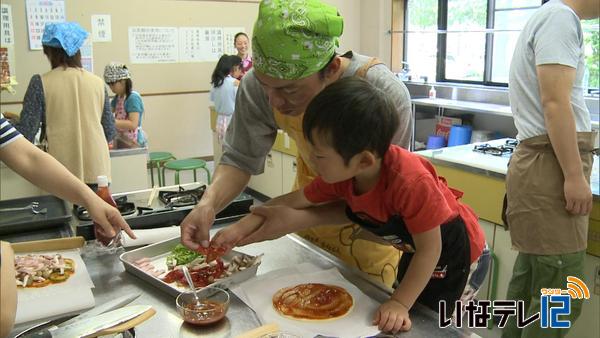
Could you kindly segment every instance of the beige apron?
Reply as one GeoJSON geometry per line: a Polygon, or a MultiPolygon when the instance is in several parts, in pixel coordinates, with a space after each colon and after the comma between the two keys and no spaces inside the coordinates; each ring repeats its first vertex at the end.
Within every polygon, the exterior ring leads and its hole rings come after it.
{"type": "MultiPolygon", "coordinates": [[[[548,135],[541,135],[521,141],[511,158],[506,179],[507,199],[507,206],[506,215],[513,247],[520,252],[541,255],[554,255],[578,252],[586,249],[589,215],[578,216],[570,214],[565,210],[564,183],[564,177],[560,166],[551,145],[548,135]]],[[[596,132],[579,132],[577,136],[578,143],[584,174],[589,183],[593,161],[593,151],[596,132]]]]}
{"type": "MultiPolygon", "coordinates": [[[[333,254],[352,266],[355,266],[378,281],[391,287],[396,279],[398,262],[400,258],[400,252],[392,246],[379,244],[361,239],[356,239],[356,235],[360,230],[360,226],[353,224],[338,226],[321,226],[297,233],[301,236],[333,254]]],[[[284,115],[274,109],[274,115],[277,125],[286,132],[295,140],[298,150],[296,180],[293,189],[295,190],[305,186],[316,177],[315,173],[309,165],[309,146],[303,135],[302,124],[303,114],[296,116],[284,115]]],[[[373,57],[368,63],[359,68],[355,74],[356,76],[365,77],[369,67],[382,63],[373,57]]]]}

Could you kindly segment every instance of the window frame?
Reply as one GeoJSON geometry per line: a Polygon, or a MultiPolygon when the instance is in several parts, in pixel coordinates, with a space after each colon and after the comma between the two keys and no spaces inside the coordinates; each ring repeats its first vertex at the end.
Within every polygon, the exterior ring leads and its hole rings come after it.
{"type": "MultiPolygon", "coordinates": [[[[485,32],[486,36],[484,56],[484,66],[483,81],[477,81],[446,78],[447,33],[438,33],[437,40],[436,67],[436,82],[440,82],[466,84],[480,85],[492,87],[508,87],[508,83],[498,82],[492,81],[493,54],[494,36],[493,32],[485,32]]],[[[438,0],[438,31],[447,31],[448,17],[448,0],[438,0]]],[[[486,21],[486,30],[492,30],[495,23],[495,12],[499,10],[495,8],[496,0],[487,0],[486,21]]],[[[548,0],[540,0],[540,6],[530,6],[503,8],[499,9],[500,11],[533,9],[538,8],[548,0]]],[[[408,14],[408,5],[409,1],[419,1],[417,0],[405,0],[403,13],[404,17],[403,29],[407,32],[408,14]]],[[[407,60],[407,40],[406,35],[403,39],[403,60],[407,60]]]]}

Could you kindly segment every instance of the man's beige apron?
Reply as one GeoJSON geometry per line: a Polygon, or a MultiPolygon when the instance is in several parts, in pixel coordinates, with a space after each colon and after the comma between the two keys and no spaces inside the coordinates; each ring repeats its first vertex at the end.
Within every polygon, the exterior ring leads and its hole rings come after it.
{"type": "MultiPolygon", "coordinates": [[[[506,179],[507,197],[507,209],[506,214],[513,246],[517,250],[524,253],[542,255],[552,255],[572,253],[586,249],[589,215],[578,216],[570,214],[565,210],[564,183],[564,177],[560,166],[551,145],[548,135],[542,135],[522,140],[511,158],[506,179]]],[[[576,134],[584,173],[589,183],[593,161],[593,151],[596,132],[581,132],[576,134]]]]}
{"type": "MultiPolygon", "coordinates": [[[[392,246],[379,244],[361,239],[355,239],[356,234],[360,231],[360,227],[354,223],[341,226],[321,226],[303,231],[298,234],[345,261],[346,263],[357,267],[362,271],[372,276],[374,280],[382,282],[391,287],[396,278],[398,264],[400,257],[400,252],[392,246]]],[[[309,166],[309,146],[304,137],[302,127],[303,114],[296,116],[285,115],[275,110],[275,120],[279,127],[289,134],[291,138],[295,140],[298,149],[296,181],[293,188],[294,190],[304,187],[316,177],[315,172],[309,166]]],[[[364,78],[369,68],[381,62],[373,57],[369,62],[357,70],[356,75],[364,78]]]]}

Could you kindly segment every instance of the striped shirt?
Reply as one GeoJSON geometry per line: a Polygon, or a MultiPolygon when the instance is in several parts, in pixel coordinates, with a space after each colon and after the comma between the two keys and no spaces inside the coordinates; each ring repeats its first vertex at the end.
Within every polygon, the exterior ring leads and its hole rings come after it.
{"type": "Polygon", "coordinates": [[[10,123],[3,115],[0,115],[0,149],[6,146],[17,139],[22,136],[10,123]]]}

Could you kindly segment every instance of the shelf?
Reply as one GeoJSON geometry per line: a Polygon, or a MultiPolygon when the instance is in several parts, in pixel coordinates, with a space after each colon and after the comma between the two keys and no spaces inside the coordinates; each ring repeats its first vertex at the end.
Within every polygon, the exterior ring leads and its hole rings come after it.
{"type": "Polygon", "coordinates": [[[436,98],[417,98],[411,100],[412,104],[417,105],[435,107],[446,109],[451,109],[472,112],[479,113],[483,113],[508,117],[512,117],[510,106],[504,105],[486,103],[470,101],[464,101],[436,98]]]}

